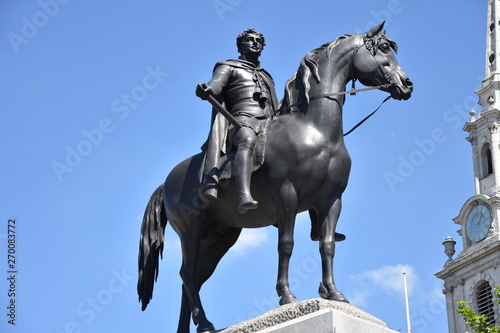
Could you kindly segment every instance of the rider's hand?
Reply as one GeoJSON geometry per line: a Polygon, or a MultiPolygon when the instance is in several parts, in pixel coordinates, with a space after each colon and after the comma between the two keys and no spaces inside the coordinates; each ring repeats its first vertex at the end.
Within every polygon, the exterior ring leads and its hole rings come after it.
{"type": "Polygon", "coordinates": [[[196,88],[196,96],[200,97],[201,99],[206,100],[209,95],[212,95],[212,91],[211,87],[206,84],[207,83],[201,82],[203,83],[198,84],[196,88]]]}

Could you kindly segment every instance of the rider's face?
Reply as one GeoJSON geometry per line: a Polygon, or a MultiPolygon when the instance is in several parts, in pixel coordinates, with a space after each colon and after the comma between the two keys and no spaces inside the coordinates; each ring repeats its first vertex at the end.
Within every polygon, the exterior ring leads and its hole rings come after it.
{"type": "Polygon", "coordinates": [[[240,53],[243,55],[253,55],[259,57],[263,49],[263,41],[261,37],[257,34],[247,34],[249,35],[245,36],[241,42],[240,47],[240,53]]]}

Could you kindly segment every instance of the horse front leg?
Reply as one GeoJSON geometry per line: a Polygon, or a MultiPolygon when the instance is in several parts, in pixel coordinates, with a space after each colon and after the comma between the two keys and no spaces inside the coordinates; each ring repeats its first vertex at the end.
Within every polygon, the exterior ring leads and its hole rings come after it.
{"type": "Polygon", "coordinates": [[[278,304],[282,305],[299,301],[290,290],[289,285],[289,264],[294,245],[294,230],[295,220],[297,212],[298,202],[296,193],[291,183],[288,183],[280,188],[280,194],[281,198],[278,205],[278,226],[279,232],[278,249],[279,257],[278,276],[276,288],[278,294],[281,298],[278,304]]]}
{"type": "Polygon", "coordinates": [[[319,238],[319,246],[322,262],[322,283],[319,292],[320,296],[329,300],[348,302],[347,298],[340,292],[336,288],[334,279],[333,262],[335,251],[335,231],[342,205],[341,198],[339,197],[334,199],[324,213],[321,214],[319,229],[320,233],[319,238]]]}

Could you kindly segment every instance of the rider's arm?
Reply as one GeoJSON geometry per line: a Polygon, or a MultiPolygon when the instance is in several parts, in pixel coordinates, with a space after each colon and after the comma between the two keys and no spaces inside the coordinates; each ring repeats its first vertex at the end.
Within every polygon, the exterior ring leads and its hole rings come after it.
{"type": "Polygon", "coordinates": [[[227,65],[220,65],[214,70],[212,78],[207,84],[211,89],[212,93],[216,98],[220,95],[230,80],[232,68],[227,65]]]}
{"type": "Polygon", "coordinates": [[[196,88],[196,95],[202,99],[206,99],[208,95],[212,95],[217,98],[222,92],[229,81],[231,76],[231,67],[226,65],[217,66],[213,73],[212,79],[207,83],[200,83],[196,88]]]}

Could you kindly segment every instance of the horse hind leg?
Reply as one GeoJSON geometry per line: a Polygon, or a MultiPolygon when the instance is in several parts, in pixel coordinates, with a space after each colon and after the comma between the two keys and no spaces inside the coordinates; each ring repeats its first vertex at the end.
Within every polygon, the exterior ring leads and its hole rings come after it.
{"type": "Polygon", "coordinates": [[[191,309],[188,297],[187,296],[184,284],[182,284],[182,289],[181,308],[179,317],[179,321],[177,331],[177,333],[189,333],[190,331],[191,313],[191,309]]]}
{"type": "MultiPolygon", "coordinates": [[[[309,214],[311,222],[311,228],[310,237],[312,241],[319,241],[319,224],[317,214],[315,210],[310,208],[309,213],[309,214]]],[[[338,242],[342,241],[346,239],[346,235],[336,232],[335,233],[335,241],[338,242]]]]}
{"type": "MultiPolygon", "coordinates": [[[[203,284],[212,276],[212,275],[221,259],[236,242],[241,232],[241,228],[231,228],[217,238],[214,242],[208,243],[202,243],[199,254],[199,258],[197,268],[197,286],[198,294],[203,284]]],[[[182,285],[182,299],[181,310],[179,320],[179,324],[177,333],[189,333],[190,329],[190,318],[192,314],[188,296],[184,284],[182,285]]],[[[198,331],[203,333],[204,328],[199,324],[198,331]]]]}
{"type": "MultiPolygon", "coordinates": [[[[214,326],[207,318],[201,302],[198,285],[198,264],[201,242],[200,230],[192,230],[187,236],[181,236],[181,244],[183,257],[180,275],[183,281],[183,304],[185,303],[185,299],[187,298],[190,306],[190,311],[193,321],[198,327],[196,332],[202,332],[214,330],[214,326]]],[[[177,331],[180,333],[186,333],[190,331],[183,327],[183,331],[177,331]]],[[[183,310],[185,305],[181,305],[181,315],[186,312],[183,310]]],[[[192,225],[200,223],[200,221],[196,221],[190,224],[192,225]]]]}

